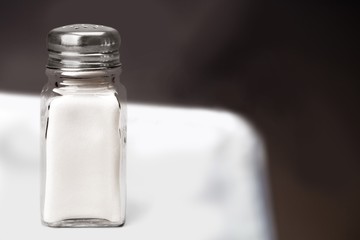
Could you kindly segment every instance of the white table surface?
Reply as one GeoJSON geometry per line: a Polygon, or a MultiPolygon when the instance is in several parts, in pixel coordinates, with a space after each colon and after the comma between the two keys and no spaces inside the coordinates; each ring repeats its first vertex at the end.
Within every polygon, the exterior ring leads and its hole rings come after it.
{"type": "Polygon", "coordinates": [[[40,222],[39,163],[39,110],[40,100],[37,96],[0,93],[0,239],[68,239],[105,239],[132,240],[136,239],[179,240],[274,240],[274,235],[269,207],[266,179],[264,147],[261,139],[247,121],[240,116],[225,111],[136,104],[128,104],[127,173],[127,220],[125,226],[121,228],[56,229],[42,226],[40,222]]]}

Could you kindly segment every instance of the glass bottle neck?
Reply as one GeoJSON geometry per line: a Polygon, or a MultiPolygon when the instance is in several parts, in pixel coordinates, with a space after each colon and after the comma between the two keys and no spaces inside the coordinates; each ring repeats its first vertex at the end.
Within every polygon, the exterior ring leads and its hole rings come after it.
{"type": "Polygon", "coordinates": [[[119,82],[120,68],[115,69],[111,69],[106,71],[103,70],[99,71],[87,71],[80,72],[62,71],[50,69],[47,69],[46,73],[47,73],[49,79],[49,83],[52,87],[54,92],[61,94],[90,93],[102,93],[112,91],[114,91],[115,87],[114,85],[119,82]]]}

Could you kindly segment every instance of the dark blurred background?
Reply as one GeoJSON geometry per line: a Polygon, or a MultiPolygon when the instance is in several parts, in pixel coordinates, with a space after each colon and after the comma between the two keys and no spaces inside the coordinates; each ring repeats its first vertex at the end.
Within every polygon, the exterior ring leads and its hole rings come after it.
{"type": "Polygon", "coordinates": [[[256,0],[173,0],[75,1],[71,0],[55,1],[29,1],[14,0],[0,2],[1,37],[0,42],[0,91],[21,92],[38,94],[46,80],[43,70],[47,60],[46,39],[47,32],[55,27],[75,23],[91,23],[108,25],[118,29],[122,36],[121,56],[123,67],[122,81],[127,86],[129,101],[223,108],[239,113],[249,118],[263,135],[267,145],[272,196],[278,235],[280,240],[305,240],[334,239],[351,240],[360,239],[359,218],[360,214],[359,133],[359,24],[359,5],[353,1],[287,0],[266,1],[256,0]]]}

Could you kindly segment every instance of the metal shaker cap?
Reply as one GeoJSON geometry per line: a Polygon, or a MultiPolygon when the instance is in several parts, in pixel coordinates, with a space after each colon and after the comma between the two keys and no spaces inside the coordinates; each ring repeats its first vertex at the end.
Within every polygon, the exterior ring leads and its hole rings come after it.
{"type": "Polygon", "coordinates": [[[118,31],[110,27],[100,25],[86,24],[76,24],[59,27],[54,29],[49,32],[47,45],[49,54],[47,68],[56,69],[75,71],[95,70],[118,67],[120,66],[120,53],[119,55],[120,37],[118,31]]]}

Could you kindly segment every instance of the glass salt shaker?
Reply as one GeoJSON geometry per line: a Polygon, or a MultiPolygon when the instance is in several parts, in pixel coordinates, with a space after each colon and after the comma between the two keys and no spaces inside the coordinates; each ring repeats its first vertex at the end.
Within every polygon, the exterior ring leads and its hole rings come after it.
{"type": "Polygon", "coordinates": [[[87,24],[77,24],[56,28],[48,33],[48,46],[49,56],[46,71],[48,81],[41,92],[41,139],[42,153],[41,176],[41,220],[44,225],[52,227],[118,227],[123,225],[125,221],[125,202],[126,198],[125,171],[126,115],[126,95],[125,88],[119,83],[121,67],[119,51],[120,41],[119,33],[114,29],[106,26],[87,24]]]}

